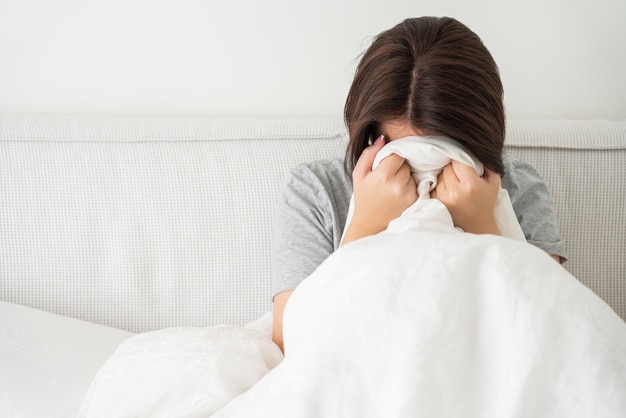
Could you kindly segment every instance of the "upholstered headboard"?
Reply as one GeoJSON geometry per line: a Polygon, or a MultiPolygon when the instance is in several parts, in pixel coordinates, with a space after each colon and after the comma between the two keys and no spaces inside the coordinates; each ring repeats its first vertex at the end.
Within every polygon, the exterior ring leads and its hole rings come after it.
{"type": "MultiPolygon", "coordinates": [[[[136,332],[178,325],[203,326],[224,323],[244,324],[270,310],[270,240],[273,206],[288,170],[299,162],[343,155],[347,138],[340,120],[275,120],[135,118],[39,118],[5,117],[0,118],[0,299],[136,332]]],[[[608,302],[622,317],[626,319],[626,211],[626,121],[591,120],[509,121],[507,150],[533,163],[551,187],[570,259],[564,266],[608,302]]]]}
{"type": "Polygon", "coordinates": [[[340,123],[326,121],[254,120],[6,118],[0,120],[0,299],[133,331],[151,330],[181,324],[198,326],[225,323],[246,323],[271,309],[269,284],[270,233],[273,205],[286,170],[301,161],[340,155],[344,147],[340,123]]]}

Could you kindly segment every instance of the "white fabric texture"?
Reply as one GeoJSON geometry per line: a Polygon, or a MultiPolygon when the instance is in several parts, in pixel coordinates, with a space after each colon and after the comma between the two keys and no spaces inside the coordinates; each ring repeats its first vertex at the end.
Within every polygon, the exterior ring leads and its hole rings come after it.
{"type": "Polygon", "coordinates": [[[497,236],[468,234],[457,231],[446,218],[442,203],[393,220],[385,232],[343,245],[294,291],[284,313],[285,360],[253,387],[215,414],[213,418],[257,417],[470,417],[621,417],[626,409],[626,325],[609,306],[542,251],[528,243],[497,236]]]}
{"type": "Polygon", "coordinates": [[[116,349],[121,342],[134,334],[128,332],[53,314],[23,306],[0,301],[0,417],[15,418],[45,417],[58,418],[74,417],[97,371],[116,349]]]}
{"type": "MultiPolygon", "coordinates": [[[[423,201],[430,199],[430,192],[437,186],[437,177],[446,165],[455,160],[471,167],[481,177],[484,173],[484,165],[474,157],[457,142],[446,137],[434,136],[410,136],[397,139],[388,143],[379,151],[374,160],[372,170],[376,169],[382,160],[393,154],[397,155],[405,159],[410,165],[412,174],[417,185],[418,201],[404,211],[402,215],[409,214],[417,210],[423,210],[429,204],[423,201]]],[[[525,237],[514,211],[507,191],[501,188],[498,194],[495,211],[497,224],[502,236],[525,241],[525,237]]],[[[352,198],[350,204],[344,236],[354,211],[354,198],[352,198]]]]}
{"type": "MultiPolygon", "coordinates": [[[[101,368],[92,383],[79,413],[79,418],[188,417],[208,417],[253,385],[284,358],[279,348],[273,343],[266,327],[217,326],[205,328],[177,327],[137,335],[125,341],[101,368]]],[[[267,315],[258,321],[271,323],[271,315],[267,315]]]]}
{"type": "Polygon", "coordinates": [[[433,199],[429,204],[391,222],[386,232],[342,246],[294,291],[284,313],[285,359],[271,340],[271,313],[249,327],[177,328],[138,335],[125,341],[98,372],[79,417],[185,416],[191,418],[282,417],[307,418],[451,416],[474,418],[564,416],[614,418],[621,417],[626,407],[626,325],[608,305],[542,251],[527,243],[498,236],[466,234],[455,229],[443,204],[433,199]]]}

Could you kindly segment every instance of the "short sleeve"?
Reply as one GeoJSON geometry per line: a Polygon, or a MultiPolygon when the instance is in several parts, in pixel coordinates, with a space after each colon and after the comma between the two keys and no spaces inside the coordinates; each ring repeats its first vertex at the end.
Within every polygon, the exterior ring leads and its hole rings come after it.
{"type": "Polygon", "coordinates": [[[345,221],[350,192],[342,171],[337,170],[342,166],[339,160],[335,161],[318,161],[313,164],[301,164],[291,170],[284,185],[279,199],[276,205],[272,237],[271,261],[272,273],[272,295],[288,290],[292,290],[315,270],[337,247],[345,221]]]}
{"type": "Polygon", "coordinates": [[[545,251],[549,254],[561,257],[562,262],[566,260],[565,243],[561,237],[560,230],[551,194],[545,181],[533,166],[521,159],[511,156],[505,156],[504,160],[505,166],[505,174],[502,178],[502,187],[508,190],[515,213],[528,242],[545,251]]]}

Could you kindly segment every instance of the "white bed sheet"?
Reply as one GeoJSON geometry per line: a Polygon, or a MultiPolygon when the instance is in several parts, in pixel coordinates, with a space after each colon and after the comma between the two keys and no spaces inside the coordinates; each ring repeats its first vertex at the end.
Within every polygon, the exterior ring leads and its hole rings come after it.
{"type": "Polygon", "coordinates": [[[6,302],[0,301],[0,395],[0,417],[7,418],[66,418],[76,416],[82,401],[97,371],[123,340],[133,335],[129,332],[54,314],[6,302]]]}

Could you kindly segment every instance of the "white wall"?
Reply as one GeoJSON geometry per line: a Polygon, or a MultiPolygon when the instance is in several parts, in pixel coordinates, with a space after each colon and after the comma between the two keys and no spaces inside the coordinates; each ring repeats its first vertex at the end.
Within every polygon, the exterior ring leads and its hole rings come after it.
{"type": "Polygon", "coordinates": [[[626,117],[626,0],[426,0],[218,0],[0,0],[0,114],[227,116],[340,117],[357,56],[375,34],[412,15],[449,15],[458,18],[480,35],[500,65],[509,117],[626,117]]]}

